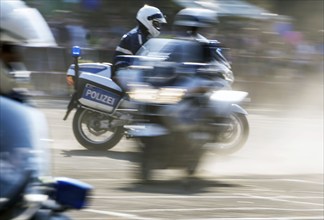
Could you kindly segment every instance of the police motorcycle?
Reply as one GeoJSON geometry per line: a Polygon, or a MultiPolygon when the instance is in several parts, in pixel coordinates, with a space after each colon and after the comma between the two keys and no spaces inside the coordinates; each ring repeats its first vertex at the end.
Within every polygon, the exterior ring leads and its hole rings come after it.
{"type": "Polygon", "coordinates": [[[135,56],[124,56],[123,59],[130,64],[127,68],[117,70],[117,76],[121,86],[127,93],[132,101],[136,103],[138,111],[133,113],[137,120],[125,127],[128,136],[137,139],[142,152],[141,169],[142,179],[147,180],[151,179],[152,170],[156,169],[177,168],[184,168],[189,175],[194,174],[205,151],[210,149],[218,154],[228,155],[235,152],[242,148],[246,142],[249,134],[249,126],[247,118],[247,112],[238,104],[246,99],[248,93],[241,91],[233,91],[231,87],[234,77],[227,59],[222,55],[218,41],[183,39],[161,39],[156,38],[148,40],[135,56]]]}
{"type": "Polygon", "coordinates": [[[18,48],[22,46],[56,46],[55,40],[46,22],[37,9],[28,7],[24,1],[16,0],[14,1],[0,1],[0,99],[0,220],[10,219],[23,220],[64,220],[69,218],[63,213],[70,209],[80,209],[86,206],[92,187],[77,180],[61,177],[55,178],[50,176],[50,158],[48,144],[47,123],[44,115],[32,106],[27,94],[22,92],[18,82],[12,78],[11,71],[15,69],[13,64],[22,64],[21,54],[18,48]]]}
{"type": "Polygon", "coordinates": [[[73,119],[73,132],[78,142],[84,147],[90,150],[97,150],[101,151],[110,149],[120,142],[124,134],[124,130],[123,125],[127,124],[131,118],[131,112],[135,110],[128,101],[124,99],[124,95],[123,91],[111,78],[111,63],[79,63],[78,61],[81,56],[81,50],[78,46],[72,47],[72,55],[74,59],[74,63],[69,68],[67,72],[67,83],[74,86],[74,92],[70,100],[64,120],[66,120],[73,109],[77,109],[73,119]]]}
{"type": "Polygon", "coordinates": [[[4,220],[11,219],[34,220],[62,220],[71,219],[64,212],[74,209],[81,209],[86,207],[89,201],[88,199],[92,190],[92,186],[74,179],[63,177],[51,177],[50,172],[50,157],[48,148],[47,125],[44,115],[39,111],[33,107],[9,97],[0,95],[0,134],[1,138],[0,145],[0,219],[4,220]]]}

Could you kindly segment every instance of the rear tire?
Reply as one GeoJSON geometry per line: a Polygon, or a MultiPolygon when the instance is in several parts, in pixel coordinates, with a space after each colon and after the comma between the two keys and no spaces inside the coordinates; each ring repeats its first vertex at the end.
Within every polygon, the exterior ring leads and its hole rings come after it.
{"type": "Polygon", "coordinates": [[[102,116],[100,113],[85,109],[77,109],[73,119],[73,131],[75,136],[77,140],[81,145],[87,149],[92,150],[103,151],[108,150],[114,147],[122,138],[124,134],[124,130],[122,126],[117,127],[110,129],[96,129],[93,124],[99,123],[102,116]],[[106,136],[103,139],[104,134],[106,136]]]}

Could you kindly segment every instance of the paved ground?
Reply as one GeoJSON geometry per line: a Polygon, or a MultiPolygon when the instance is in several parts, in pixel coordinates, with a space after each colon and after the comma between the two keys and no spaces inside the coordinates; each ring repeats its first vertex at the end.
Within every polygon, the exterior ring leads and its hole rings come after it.
{"type": "Polygon", "coordinates": [[[71,125],[72,113],[68,121],[63,121],[65,101],[56,102],[48,101],[40,102],[39,107],[46,115],[50,124],[50,131],[53,166],[53,174],[57,176],[66,176],[78,179],[94,185],[94,190],[89,207],[81,211],[69,211],[70,216],[76,219],[95,219],[99,220],[122,219],[233,219],[272,219],[288,220],[307,219],[323,219],[323,212],[324,208],[323,199],[323,116],[322,112],[313,111],[306,114],[300,112],[274,111],[267,109],[250,109],[249,121],[251,128],[251,134],[245,147],[237,153],[227,157],[220,157],[212,153],[206,155],[200,167],[197,177],[189,181],[184,181],[185,174],[178,170],[163,170],[155,173],[155,180],[150,184],[142,184],[137,177],[137,164],[138,154],[133,140],[124,140],[110,151],[104,152],[88,151],[78,144],[73,135],[71,125]]]}

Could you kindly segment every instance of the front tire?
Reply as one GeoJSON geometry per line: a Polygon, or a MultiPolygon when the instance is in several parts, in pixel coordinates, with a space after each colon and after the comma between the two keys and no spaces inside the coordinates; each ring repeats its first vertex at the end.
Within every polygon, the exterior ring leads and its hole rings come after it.
{"type": "Polygon", "coordinates": [[[186,170],[187,174],[191,176],[195,174],[201,158],[204,152],[200,144],[197,145],[194,141],[189,139],[188,134],[180,133],[174,133],[162,136],[150,137],[146,137],[140,138],[141,144],[142,155],[141,162],[141,176],[142,180],[147,181],[152,180],[152,173],[154,169],[158,169],[179,168],[186,170]]]}
{"type": "Polygon", "coordinates": [[[100,113],[85,109],[77,109],[73,119],[73,131],[76,138],[79,143],[84,147],[90,150],[94,150],[103,151],[108,150],[114,147],[122,138],[124,134],[124,131],[122,126],[111,128],[101,128],[100,124],[102,120],[106,120],[110,121],[108,117],[100,113]]]}
{"type": "Polygon", "coordinates": [[[249,124],[246,115],[238,113],[233,113],[230,117],[230,121],[231,127],[226,130],[219,133],[221,134],[216,134],[218,138],[217,139],[216,143],[210,143],[206,144],[206,147],[210,149],[219,155],[229,155],[234,153],[240,150],[245,144],[248,138],[249,134],[249,124]]]}

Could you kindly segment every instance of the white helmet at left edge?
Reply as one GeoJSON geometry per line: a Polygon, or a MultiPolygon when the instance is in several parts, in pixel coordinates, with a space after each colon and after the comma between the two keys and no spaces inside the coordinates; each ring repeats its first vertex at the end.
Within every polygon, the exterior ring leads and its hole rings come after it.
{"type": "Polygon", "coordinates": [[[5,42],[27,46],[41,46],[48,47],[57,45],[50,29],[45,20],[42,16],[37,9],[31,8],[26,5],[23,1],[17,0],[0,0],[0,41],[5,42]]]}
{"type": "Polygon", "coordinates": [[[166,23],[167,23],[165,18],[161,11],[157,8],[152,6],[146,5],[144,5],[138,12],[136,18],[137,20],[145,26],[150,34],[154,37],[158,37],[160,34],[161,24],[166,23]]]}

